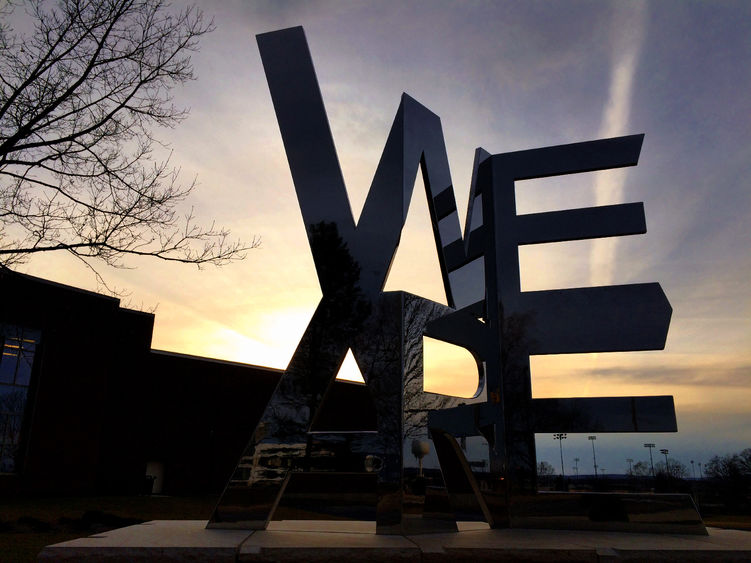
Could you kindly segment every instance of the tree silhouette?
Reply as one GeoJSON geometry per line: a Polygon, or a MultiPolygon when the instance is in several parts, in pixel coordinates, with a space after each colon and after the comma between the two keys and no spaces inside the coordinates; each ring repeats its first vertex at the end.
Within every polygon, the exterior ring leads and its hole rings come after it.
{"type": "Polygon", "coordinates": [[[738,453],[721,456],[713,456],[705,466],[704,472],[706,476],[712,479],[738,479],[745,478],[751,480],[751,448],[748,448],[738,453]]]}
{"type": "Polygon", "coordinates": [[[15,34],[7,18],[16,7],[8,3],[0,17],[0,251],[0,264],[9,265],[24,261],[30,254],[62,250],[71,253],[95,272],[96,262],[123,267],[123,258],[130,255],[151,256],[165,260],[198,264],[221,264],[244,256],[244,251],[260,244],[257,239],[247,243],[229,241],[227,230],[215,227],[203,228],[194,222],[192,210],[183,217],[176,208],[191,192],[196,184],[180,185],[177,170],[153,153],[160,144],[151,128],[176,126],[188,113],[172,103],[171,88],[194,78],[190,54],[198,48],[199,38],[214,28],[194,6],[175,14],[163,0],[62,0],[57,3],[36,0],[25,5],[36,29],[26,36],[15,34]]]}
{"type": "Polygon", "coordinates": [[[633,463],[632,472],[633,475],[639,477],[645,477],[650,475],[651,471],[648,461],[642,461],[644,460],[633,463]]]}
{"type": "Polygon", "coordinates": [[[684,479],[689,476],[689,471],[685,464],[673,458],[668,458],[668,468],[663,461],[655,463],[655,470],[657,474],[664,474],[671,477],[684,479]]]}
{"type": "Polygon", "coordinates": [[[549,477],[555,475],[555,470],[553,466],[549,463],[545,461],[541,461],[537,463],[537,475],[540,477],[549,477]]]}

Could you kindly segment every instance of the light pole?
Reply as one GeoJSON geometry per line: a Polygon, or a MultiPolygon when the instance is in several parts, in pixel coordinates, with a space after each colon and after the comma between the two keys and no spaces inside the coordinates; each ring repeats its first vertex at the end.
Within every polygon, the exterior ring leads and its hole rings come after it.
{"type": "Polygon", "coordinates": [[[667,449],[661,449],[660,452],[661,453],[665,456],[666,466],[666,472],[668,476],[671,476],[668,463],[668,457],[669,450],[667,449]]]}
{"type": "Polygon", "coordinates": [[[702,479],[703,481],[702,464],[701,462],[698,462],[698,464],[700,475],[700,479],[702,479]]]}
{"type": "Polygon", "coordinates": [[[633,474],[632,473],[632,467],[633,459],[631,458],[627,458],[626,460],[629,465],[629,475],[633,474]]]}
{"type": "Polygon", "coordinates": [[[594,476],[596,480],[597,477],[597,467],[595,449],[594,441],[596,440],[596,436],[588,436],[588,441],[589,439],[592,443],[593,454],[594,476]]]}
{"type": "Polygon", "coordinates": [[[655,476],[654,469],[652,454],[652,450],[655,446],[655,444],[653,443],[646,443],[645,442],[644,447],[649,448],[650,458],[651,473],[653,478],[655,476]]]}
{"type": "Polygon", "coordinates": [[[574,468],[577,480],[578,480],[579,475],[578,472],[578,463],[580,460],[580,458],[576,457],[575,459],[574,457],[575,464],[574,468]]]}
{"type": "Polygon", "coordinates": [[[562,440],[567,438],[567,434],[563,433],[557,433],[553,435],[554,439],[559,441],[560,456],[561,464],[561,475],[565,483],[565,477],[563,457],[562,450],[562,440]]]}
{"type": "Polygon", "coordinates": [[[692,469],[692,477],[695,481],[696,478],[695,475],[695,471],[694,460],[690,460],[690,462],[692,469]]]}

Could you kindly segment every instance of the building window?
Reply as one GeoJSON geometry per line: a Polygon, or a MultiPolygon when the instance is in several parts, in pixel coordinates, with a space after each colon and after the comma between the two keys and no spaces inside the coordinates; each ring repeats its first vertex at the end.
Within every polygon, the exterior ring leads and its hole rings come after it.
{"type": "Polygon", "coordinates": [[[25,409],[26,408],[34,358],[39,340],[39,331],[11,325],[0,325],[0,473],[14,473],[17,469],[20,442],[25,409]]]}

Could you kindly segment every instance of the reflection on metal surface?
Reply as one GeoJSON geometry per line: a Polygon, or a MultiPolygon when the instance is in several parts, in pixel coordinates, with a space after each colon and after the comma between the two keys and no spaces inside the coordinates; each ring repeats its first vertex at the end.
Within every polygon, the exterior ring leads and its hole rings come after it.
{"type": "Polygon", "coordinates": [[[388,292],[372,303],[367,318],[353,330],[343,348],[350,344],[361,367],[376,408],[378,430],[358,432],[313,431],[317,409],[336,370],[321,356],[339,342],[315,316],[306,334],[326,335],[333,339],[327,347],[321,338],[312,346],[304,339],[279,385],[212,518],[211,527],[264,527],[270,518],[347,518],[361,520],[376,516],[379,532],[411,532],[434,529],[454,529],[456,517],[450,507],[436,459],[432,456],[427,427],[428,411],[456,406],[462,399],[423,392],[422,341],[425,323],[446,314],[451,309],[416,296],[400,292],[388,292]],[[420,445],[421,458],[414,455],[414,443],[420,445]],[[331,501],[321,502],[333,494],[331,501]]]}
{"type": "Polygon", "coordinates": [[[476,150],[465,228],[462,236],[439,118],[407,95],[403,96],[359,220],[355,226],[310,54],[301,27],[258,35],[258,43],[323,296],[210,521],[209,527],[264,528],[271,519],[337,518],[376,519],[378,533],[408,533],[456,529],[456,520],[486,520],[492,527],[520,526],[562,527],[567,519],[587,527],[658,521],[690,533],[704,527],[684,498],[646,500],[632,496],[543,495],[536,492],[535,432],[677,431],[672,397],[633,397],[532,399],[529,355],[663,348],[672,310],[658,283],[534,292],[520,291],[518,245],[644,233],[646,229],[641,203],[517,216],[514,181],[635,165],[641,148],[641,135],[496,155],[476,150]],[[422,172],[449,307],[403,292],[382,292],[407,214],[418,166],[422,172]],[[477,388],[468,400],[423,391],[423,340],[426,336],[463,348],[471,354],[477,369],[477,388]],[[351,349],[375,409],[375,429],[337,432],[323,409],[346,353],[351,349]]]}
{"type": "Polygon", "coordinates": [[[534,423],[534,431],[538,433],[569,432],[574,433],[599,432],[677,432],[673,400],[673,396],[639,396],[633,397],[531,399],[531,404],[534,423]]]}

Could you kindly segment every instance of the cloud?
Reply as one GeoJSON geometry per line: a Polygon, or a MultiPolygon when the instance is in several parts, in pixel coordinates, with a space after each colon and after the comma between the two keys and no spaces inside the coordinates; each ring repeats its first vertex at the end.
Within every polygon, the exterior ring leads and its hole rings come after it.
{"type": "Polygon", "coordinates": [[[614,380],[627,380],[633,383],[647,382],[654,385],[665,384],[687,386],[736,387],[751,388],[751,363],[737,364],[723,363],[709,364],[701,364],[697,363],[693,365],[676,365],[642,366],[628,365],[586,369],[580,371],[578,377],[614,380]]]}
{"type": "MultiPolygon", "coordinates": [[[[612,65],[608,100],[604,108],[601,124],[598,133],[598,138],[608,138],[626,134],[629,124],[634,76],[638,65],[640,52],[644,39],[647,20],[647,8],[645,2],[616,3],[612,21],[613,32],[612,51],[612,65]]],[[[607,285],[612,282],[615,266],[615,256],[618,238],[598,239],[593,243],[590,256],[590,284],[595,285],[607,285]]],[[[597,206],[622,202],[625,172],[614,172],[604,171],[596,174],[594,188],[597,206]]]]}

